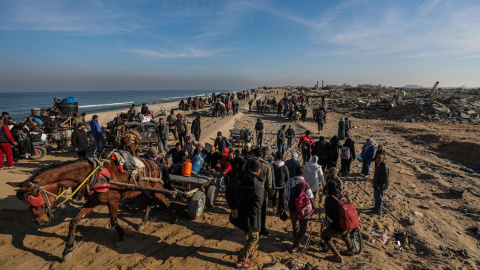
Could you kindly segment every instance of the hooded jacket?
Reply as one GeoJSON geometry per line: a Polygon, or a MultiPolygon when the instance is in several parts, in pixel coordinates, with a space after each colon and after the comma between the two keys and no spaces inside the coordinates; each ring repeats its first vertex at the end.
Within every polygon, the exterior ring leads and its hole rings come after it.
{"type": "Polygon", "coordinates": [[[222,149],[226,152],[226,153],[225,157],[221,157],[219,163],[221,167],[221,170],[226,174],[227,174],[232,171],[232,167],[229,161],[228,160],[229,149],[226,147],[222,149]]]}
{"type": "Polygon", "coordinates": [[[284,161],[275,161],[273,165],[275,178],[275,189],[281,189],[283,188],[290,177],[289,175],[289,171],[284,161]]]}
{"type": "Polygon", "coordinates": [[[305,177],[304,175],[305,180],[310,186],[312,190],[312,192],[317,192],[319,188],[319,184],[320,180],[324,185],[324,178],[321,166],[317,164],[318,162],[318,158],[317,156],[313,156],[311,162],[306,162],[305,165],[305,177]]]}
{"type": "Polygon", "coordinates": [[[249,171],[243,171],[239,177],[229,182],[225,192],[225,196],[230,209],[238,209],[238,218],[233,218],[230,214],[230,222],[235,226],[245,232],[259,232],[261,225],[261,209],[264,199],[264,191],[262,185],[257,176],[249,171]]]}
{"type": "Polygon", "coordinates": [[[92,133],[92,136],[95,138],[104,138],[101,130],[100,125],[98,122],[99,121],[91,120],[90,124],[90,128],[92,133]]]}

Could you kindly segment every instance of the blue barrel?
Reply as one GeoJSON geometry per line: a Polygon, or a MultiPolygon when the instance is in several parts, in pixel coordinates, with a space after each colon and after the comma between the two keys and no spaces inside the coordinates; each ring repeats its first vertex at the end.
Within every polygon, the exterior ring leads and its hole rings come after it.
{"type": "Polygon", "coordinates": [[[32,120],[40,125],[43,125],[43,121],[36,117],[33,117],[32,120]]]}
{"type": "Polygon", "coordinates": [[[201,169],[203,165],[204,161],[204,156],[200,151],[198,154],[193,157],[192,162],[192,171],[195,171],[193,172],[198,173],[201,169]]]}

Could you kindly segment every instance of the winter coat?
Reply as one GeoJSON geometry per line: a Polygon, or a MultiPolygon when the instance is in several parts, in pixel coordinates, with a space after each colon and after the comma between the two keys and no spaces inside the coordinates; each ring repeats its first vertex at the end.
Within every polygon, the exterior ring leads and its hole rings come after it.
{"type": "Polygon", "coordinates": [[[223,173],[227,174],[232,171],[232,167],[228,159],[229,149],[225,147],[225,148],[222,149],[226,152],[226,156],[220,158],[219,163],[223,172],[223,173]]]}
{"type": "Polygon", "coordinates": [[[289,172],[289,176],[292,177],[296,175],[296,171],[297,167],[301,166],[301,162],[296,159],[292,158],[285,162],[285,164],[287,167],[289,172]]]}
{"type": "Polygon", "coordinates": [[[282,129],[280,129],[277,134],[277,144],[280,144],[285,142],[286,135],[284,130],[282,129]]]}
{"type": "Polygon", "coordinates": [[[170,129],[175,129],[175,124],[176,118],[175,120],[175,115],[171,114],[167,116],[167,123],[170,129]]]}
{"type": "MultiPolygon", "coordinates": [[[[54,133],[58,132],[58,126],[60,126],[60,125],[57,120],[51,121],[50,120],[46,122],[45,125],[46,130],[50,133],[54,133]]],[[[91,122],[96,122],[98,125],[98,122],[94,121],[91,122]]],[[[92,130],[92,135],[93,133],[93,128],[92,130]]]]}
{"type": "Polygon", "coordinates": [[[263,132],[264,126],[263,122],[257,122],[255,125],[255,130],[258,132],[263,132]]]}
{"type": "Polygon", "coordinates": [[[92,134],[93,137],[96,138],[103,138],[103,135],[100,126],[101,125],[97,122],[99,121],[92,120],[90,123],[90,127],[92,134]]]}
{"type": "Polygon", "coordinates": [[[169,129],[168,125],[164,123],[165,124],[160,124],[158,127],[158,135],[161,140],[164,140],[169,138],[169,129]]]}
{"type": "Polygon", "coordinates": [[[374,189],[381,188],[379,189],[385,190],[388,188],[389,182],[389,168],[385,162],[383,162],[377,166],[375,170],[373,181],[373,185],[374,189]]]}
{"type": "Polygon", "coordinates": [[[187,132],[187,125],[185,120],[181,119],[177,119],[175,122],[175,126],[178,133],[183,133],[187,132]]]}
{"type": "Polygon", "coordinates": [[[78,149],[78,151],[87,151],[88,149],[88,143],[87,134],[85,130],[84,129],[80,130],[79,129],[75,129],[72,134],[71,138],[71,142],[73,147],[78,149]]]}
{"type": "Polygon", "coordinates": [[[286,130],[286,137],[290,138],[294,138],[295,136],[295,132],[293,128],[290,128],[286,130]]]}
{"type": "Polygon", "coordinates": [[[286,166],[284,161],[275,161],[273,165],[275,177],[275,187],[276,189],[280,189],[284,188],[285,185],[289,178],[290,178],[289,173],[288,167],[286,166]]]}
{"type": "Polygon", "coordinates": [[[334,167],[337,163],[339,155],[339,150],[341,147],[340,141],[332,139],[329,143],[328,147],[327,160],[327,164],[329,164],[329,167],[334,167]]]}
{"type": "Polygon", "coordinates": [[[362,148],[362,152],[361,154],[363,161],[370,162],[372,162],[374,157],[375,151],[375,146],[372,144],[364,144],[362,148]]]}
{"type": "Polygon", "coordinates": [[[216,138],[214,142],[214,147],[220,151],[222,149],[226,148],[230,148],[230,144],[228,140],[224,137],[223,137],[220,139],[216,138]]]}
{"type": "MultiPolygon", "coordinates": [[[[304,177],[300,176],[296,176],[288,180],[285,186],[284,197],[284,205],[289,207],[290,210],[295,210],[295,200],[300,194],[302,190],[301,189],[302,185],[300,184],[305,181],[304,177]]],[[[307,181],[305,188],[305,192],[310,199],[314,199],[313,193],[310,186],[307,181]]]]}
{"type": "Polygon", "coordinates": [[[328,150],[328,143],[325,141],[317,141],[312,151],[312,156],[314,155],[318,157],[320,161],[320,159],[325,159],[327,158],[328,150]]]}
{"type": "Polygon", "coordinates": [[[261,227],[261,209],[264,199],[264,192],[262,185],[257,176],[248,171],[244,171],[240,177],[232,179],[226,189],[225,196],[230,209],[238,209],[238,218],[233,218],[230,214],[230,222],[235,226],[245,232],[259,232],[261,227]]]}
{"type": "Polygon", "coordinates": [[[191,133],[198,137],[200,137],[201,133],[201,123],[199,119],[197,118],[193,120],[191,127],[191,133]]]}
{"type": "Polygon", "coordinates": [[[317,156],[313,156],[311,162],[306,162],[305,165],[305,177],[304,175],[305,180],[310,186],[313,192],[317,192],[319,188],[319,184],[320,180],[324,185],[324,179],[323,172],[321,166],[317,164],[318,162],[318,158],[317,156]]]}

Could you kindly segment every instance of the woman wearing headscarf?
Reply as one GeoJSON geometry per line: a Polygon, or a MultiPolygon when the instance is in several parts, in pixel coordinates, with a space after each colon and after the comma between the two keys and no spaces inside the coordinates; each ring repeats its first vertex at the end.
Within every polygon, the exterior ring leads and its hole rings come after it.
{"type": "Polygon", "coordinates": [[[345,130],[346,124],[343,117],[342,116],[338,124],[338,138],[339,140],[343,140],[345,137],[345,130]]]}
{"type": "Polygon", "coordinates": [[[305,180],[310,186],[312,190],[314,197],[316,197],[316,194],[319,188],[319,184],[321,180],[322,190],[324,186],[325,185],[324,180],[323,172],[321,166],[317,164],[318,162],[318,156],[314,155],[311,160],[310,162],[306,162],[305,165],[305,177],[304,175],[305,180]]]}
{"type": "Polygon", "coordinates": [[[367,178],[369,174],[370,164],[373,160],[374,162],[375,149],[372,138],[368,138],[366,142],[363,146],[361,155],[363,164],[361,173],[367,178]]]}

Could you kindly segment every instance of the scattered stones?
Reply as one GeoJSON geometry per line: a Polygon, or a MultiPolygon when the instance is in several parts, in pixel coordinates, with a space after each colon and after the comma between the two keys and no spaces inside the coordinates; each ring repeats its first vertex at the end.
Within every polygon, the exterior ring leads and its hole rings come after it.
{"type": "Polygon", "coordinates": [[[406,221],[408,225],[412,225],[416,224],[416,220],[412,217],[408,217],[406,220],[406,221]]]}
{"type": "Polygon", "coordinates": [[[414,214],[417,216],[424,217],[423,213],[417,211],[413,211],[413,215],[414,214]]]}
{"type": "Polygon", "coordinates": [[[464,189],[460,187],[453,186],[449,188],[450,193],[455,196],[459,197],[463,197],[465,193],[465,189],[464,189]]]}

